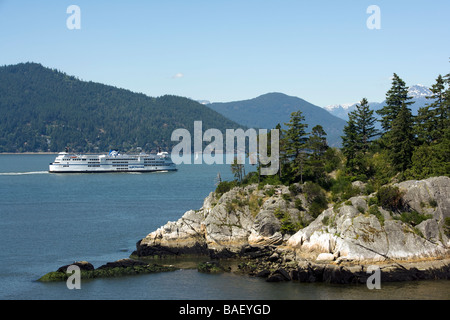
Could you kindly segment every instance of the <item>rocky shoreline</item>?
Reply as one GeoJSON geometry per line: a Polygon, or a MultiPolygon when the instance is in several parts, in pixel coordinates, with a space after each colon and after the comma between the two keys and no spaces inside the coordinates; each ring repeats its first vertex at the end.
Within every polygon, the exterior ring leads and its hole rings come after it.
{"type": "MultiPolygon", "coordinates": [[[[244,187],[236,187],[222,194],[211,193],[204,201],[202,208],[188,211],[176,222],[169,222],[137,242],[136,249],[129,258],[110,263],[96,269],[88,263],[82,263],[88,270],[81,271],[85,278],[125,275],[178,270],[176,266],[192,259],[203,263],[195,264],[199,271],[213,273],[229,271],[264,278],[270,282],[289,281],[334,283],[339,284],[366,283],[376,268],[380,271],[381,281],[411,281],[415,280],[450,279],[450,177],[435,177],[419,181],[406,181],[392,186],[396,191],[403,211],[386,208],[377,194],[364,194],[364,184],[356,183],[362,193],[343,202],[333,204],[316,216],[313,214],[311,198],[304,185],[282,186],[265,186],[251,185],[244,187]],[[412,217],[410,221],[404,217],[412,217]]],[[[58,271],[49,273],[40,281],[61,281],[68,278],[62,266],[58,271]]]]}
{"type": "Polygon", "coordinates": [[[308,282],[320,282],[340,284],[354,284],[358,283],[365,284],[370,276],[373,274],[375,269],[380,269],[380,280],[383,282],[450,279],[450,259],[437,259],[424,261],[402,262],[401,263],[393,261],[374,264],[355,264],[343,262],[339,263],[327,261],[314,261],[306,259],[298,259],[293,255],[291,251],[284,248],[258,248],[250,247],[245,250],[247,254],[242,255],[245,257],[238,266],[238,272],[252,276],[264,278],[269,282],[291,281],[308,282]]]}
{"type": "Polygon", "coordinates": [[[158,260],[162,261],[167,258],[204,257],[205,261],[216,261],[220,264],[230,259],[239,261],[233,271],[264,278],[268,281],[286,281],[344,283],[365,283],[375,267],[380,268],[382,281],[406,281],[424,279],[450,279],[450,177],[437,177],[418,181],[406,181],[392,186],[398,189],[405,212],[392,212],[376,202],[376,194],[354,196],[345,202],[332,205],[315,218],[310,213],[308,196],[302,190],[302,184],[293,187],[279,186],[263,186],[251,185],[244,188],[236,187],[223,194],[211,193],[205,200],[202,209],[188,211],[177,222],[169,222],[139,241],[131,257],[158,260]],[[422,222],[416,224],[403,220],[404,215],[414,215],[422,217],[422,222]],[[286,224],[300,226],[299,230],[292,234],[282,232],[286,224]]]}

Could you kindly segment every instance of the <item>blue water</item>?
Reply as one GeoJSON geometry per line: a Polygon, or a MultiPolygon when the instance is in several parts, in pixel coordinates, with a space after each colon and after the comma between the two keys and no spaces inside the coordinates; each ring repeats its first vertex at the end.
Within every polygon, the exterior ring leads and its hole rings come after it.
{"type": "Polygon", "coordinates": [[[185,269],[173,272],[107,279],[98,279],[82,282],[82,290],[69,290],[64,283],[42,283],[35,281],[47,272],[56,270],[60,266],[81,260],[89,261],[96,267],[108,262],[128,257],[135,248],[136,242],[168,221],[177,221],[187,210],[200,208],[205,197],[215,188],[216,176],[219,171],[223,179],[231,179],[232,175],[228,165],[180,165],[178,172],[134,174],[123,173],[97,174],[49,174],[46,170],[55,155],[0,155],[0,299],[354,299],[385,299],[393,297],[397,299],[449,299],[450,286],[448,281],[430,281],[383,285],[382,290],[369,290],[364,286],[336,286],[320,284],[280,283],[268,283],[261,279],[227,273],[220,275],[199,274],[195,269],[185,269]]]}

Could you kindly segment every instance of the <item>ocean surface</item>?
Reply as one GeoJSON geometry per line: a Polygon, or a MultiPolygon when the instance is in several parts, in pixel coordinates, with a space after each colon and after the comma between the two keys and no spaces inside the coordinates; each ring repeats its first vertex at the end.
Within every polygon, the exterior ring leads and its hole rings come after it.
{"type": "MultiPolygon", "coordinates": [[[[253,300],[324,299],[450,299],[450,281],[427,281],[400,283],[382,283],[380,290],[370,290],[364,285],[349,285],[307,284],[294,282],[278,283],[267,283],[262,279],[227,273],[218,275],[202,274],[193,269],[181,269],[174,272],[82,281],[81,290],[69,290],[65,283],[42,283],[37,281],[41,276],[61,266],[85,259],[97,267],[108,262],[128,257],[135,248],[136,242],[169,221],[177,221],[187,210],[200,208],[205,197],[215,188],[216,178],[219,171],[223,179],[233,179],[229,165],[180,165],[177,172],[135,174],[125,173],[83,174],[51,174],[47,172],[49,163],[54,160],[55,155],[0,155],[0,299],[28,300],[47,299],[94,299],[209,300],[249,299],[253,300]]],[[[248,164],[247,171],[255,169],[248,164]]]]}

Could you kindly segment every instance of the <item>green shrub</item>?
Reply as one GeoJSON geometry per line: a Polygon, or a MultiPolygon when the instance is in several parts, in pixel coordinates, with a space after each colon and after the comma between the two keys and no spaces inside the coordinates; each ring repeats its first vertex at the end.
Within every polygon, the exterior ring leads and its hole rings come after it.
{"type": "Polygon", "coordinates": [[[314,201],[310,204],[309,209],[309,213],[315,218],[317,218],[322,212],[328,208],[328,203],[325,197],[316,197],[314,201]]]}
{"type": "Polygon", "coordinates": [[[352,181],[358,181],[367,182],[368,178],[366,174],[359,174],[357,175],[353,177],[352,176],[352,181]]]}
{"type": "Polygon", "coordinates": [[[219,183],[215,191],[217,194],[221,195],[229,191],[236,186],[237,182],[235,181],[223,181],[219,183]]]}
{"type": "Polygon", "coordinates": [[[304,184],[303,191],[308,201],[308,202],[312,202],[316,197],[319,197],[323,195],[324,193],[322,189],[318,184],[311,182],[307,182],[304,184]]]}
{"type": "Polygon", "coordinates": [[[360,194],[360,189],[351,185],[352,186],[350,186],[343,190],[341,198],[342,198],[342,200],[350,199],[352,197],[356,196],[360,194]]]}
{"type": "Polygon", "coordinates": [[[277,208],[274,212],[275,217],[280,220],[281,224],[280,232],[284,235],[285,234],[293,234],[297,232],[302,226],[300,223],[294,223],[291,218],[288,212],[283,211],[279,208],[277,208]]]}
{"type": "Polygon", "coordinates": [[[289,186],[289,190],[294,196],[300,193],[301,191],[301,190],[297,185],[293,184],[289,186]]]}
{"type": "Polygon", "coordinates": [[[399,212],[403,210],[404,206],[404,204],[402,198],[402,194],[398,187],[386,186],[382,186],[377,193],[378,204],[385,209],[399,212]]]}
{"type": "Polygon", "coordinates": [[[330,189],[332,193],[332,197],[335,202],[338,202],[347,200],[352,197],[356,196],[360,194],[360,190],[359,188],[352,185],[350,177],[340,174],[334,182],[330,189]]]}
{"type": "Polygon", "coordinates": [[[258,173],[256,172],[250,172],[244,177],[242,181],[241,186],[245,186],[251,184],[258,183],[260,178],[258,177],[258,173]]]}
{"type": "Polygon", "coordinates": [[[400,220],[405,223],[407,223],[413,226],[415,226],[428,219],[432,218],[432,215],[427,215],[421,214],[416,211],[412,210],[414,211],[406,212],[402,212],[399,217],[395,217],[395,219],[400,220]]]}
{"type": "Polygon", "coordinates": [[[375,215],[378,219],[382,227],[383,225],[384,227],[384,223],[385,219],[383,215],[379,210],[378,206],[374,205],[373,205],[369,207],[369,214],[375,215]]]}
{"type": "Polygon", "coordinates": [[[276,210],[275,208],[274,214],[276,218],[280,219],[284,218],[285,214],[286,213],[279,208],[277,208],[276,210]]]}
{"type": "Polygon", "coordinates": [[[291,235],[296,233],[300,228],[297,224],[295,224],[289,219],[282,221],[282,223],[280,231],[283,235],[285,234],[289,234],[291,235]]]}
{"type": "Polygon", "coordinates": [[[294,205],[296,206],[294,207],[301,211],[304,211],[302,200],[299,198],[298,197],[295,201],[294,205]]]}
{"type": "Polygon", "coordinates": [[[287,201],[290,201],[291,199],[291,198],[290,194],[282,194],[282,198],[287,201]]]}
{"type": "Polygon", "coordinates": [[[275,190],[272,188],[268,189],[265,191],[265,193],[266,195],[270,197],[271,197],[275,194],[275,190]]]}
{"type": "Polygon", "coordinates": [[[370,181],[366,184],[365,189],[365,194],[368,195],[369,195],[376,191],[376,188],[374,184],[372,184],[374,183],[370,181]]]}
{"type": "Polygon", "coordinates": [[[325,172],[329,173],[339,168],[339,167],[343,161],[343,156],[339,149],[332,148],[328,148],[325,152],[323,156],[325,160],[325,164],[324,169],[325,172]]]}
{"type": "Polygon", "coordinates": [[[325,192],[322,189],[318,184],[310,182],[306,182],[304,186],[303,191],[308,201],[309,205],[309,213],[315,218],[321,214],[323,210],[328,209],[328,203],[325,192]]]}
{"type": "Polygon", "coordinates": [[[435,199],[431,199],[429,202],[429,204],[432,208],[436,208],[438,205],[437,201],[435,199]]]}
{"type": "Polygon", "coordinates": [[[378,206],[378,198],[376,197],[370,197],[368,201],[368,205],[370,206],[374,205],[378,206]]]}
{"type": "Polygon", "coordinates": [[[275,185],[273,186],[281,185],[282,183],[280,180],[278,175],[261,175],[260,177],[261,181],[260,184],[261,186],[268,185],[275,185]]]}

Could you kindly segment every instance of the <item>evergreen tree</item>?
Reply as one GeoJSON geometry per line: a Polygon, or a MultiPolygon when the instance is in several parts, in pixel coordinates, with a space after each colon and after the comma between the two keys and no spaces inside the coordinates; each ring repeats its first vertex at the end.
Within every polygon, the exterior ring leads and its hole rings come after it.
{"type": "Polygon", "coordinates": [[[404,81],[394,72],[391,89],[387,92],[386,97],[386,106],[376,112],[382,117],[381,121],[381,125],[385,133],[389,131],[392,127],[392,123],[397,116],[401,109],[403,104],[408,105],[413,103],[407,100],[413,99],[410,97],[408,97],[408,89],[404,81]]]}
{"type": "Polygon", "coordinates": [[[435,100],[429,107],[432,111],[432,115],[436,117],[436,139],[440,139],[444,136],[444,132],[450,125],[450,74],[447,74],[445,81],[440,74],[438,77],[435,84],[432,86],[431,90],[433,94],[430,98],[435,100]],[[447,83],[447,88],[444,87],[447,83]]]}
{"type": "Polygon", "coordinates": [[[435,176],[450,176],[450,128],[444,130],[442,141],[438,143],[420,145],[414,152],[412,156],[412,164],[411,169],[408,170],[407,179],[424,179],[435,176]]]}
{"type": "Polygon", "coordinates": [[[430,90],[433,94],[426,99],[432,99],[432,103],[419,109],[418,114],[416,128],[416,133],[420,142],[427,143],[438,142],[444,135],[444,130],[450,125],[449,120],[450,113],[449,110],[450,106],[446,98],[445,80],[440,74],[433,85],[430,90]]]}
{"type": "Polygon", "coordinates": [[[287,154],[295,158],[297,158],[303,151],[308,138],[307,139],[306,129],[308,125],[304,123],[305,117],[303,116],[301,111],[292,112],[289,123],[284,124],[289,128],[284,132],[286,144],[286,150],[287,154]]]}
{"type": "Polygon", "coordinates": [[[357,127],[354,113],[349,113],[349,119],[346,125],[343,130],[344,134],[342,137],[342,151],[347,161],[347,167],[353,170],[354,165],[354,161],[360,149],[360,142],[359,144],[360,139],[357,131],[357,127]]]}
{"type": "Polygon", "coordinates": [[[370,110],[370,107],[366,98],[363,98],[358,106],[356,104],[356,109],[352,112],[353,114],[356,128],[356,132],[359,145],[359,149],[360,149],[365,153],[368,151],[373,138],[379,134],[378,130],[375,127],[376,118],[373,115],[374,110],[370,110]]]}
{"type": "Polygon", "coordinates": [[[416,124],[414,128],[419,144],[424,144],[424,143],[428,144],[433,141],[435,122],[431,112],[428,105],[423,107],[419,108],[417,117],[416,118],[416,124]]]}
{"type": "Polygon", "coordinates": [[[315,125],[317,126],[313,127],[308,140],[308,147],[311,151],[312,152],[311,157],[317,159],[321,158],[325,152],[328,148],[328,146],[326,138],[326,133],[321,125],[315,125]]]}
{"type": "Polygon", "coordinates": [[[312,130],[308,140],[308,148],[311,152],[308,163],[309,168],[310,168],[313,180],[317,181],[325,176],[325,169],[324,171],[325,163],[325,159],[324,155],[328,148],[326,137],[326,133],[321,125],[316,125],[312,130]]]}
{"type": "Polygon", "coordinates": [[[408,108],[406,103],[403,103],[401,108],[397,116],[392,123],[392,128],[389,134],[388,142],[389,140],[388,148],[393,167],[398,171],[405,171],[410,166],[412,154],[414,149],[415,139],[413,129],[413,117],[409,108],[408,108]]]}
{"type": "Polygon", "coordinates": [[[306,129],[308,125],[302,122],[306,119],[305,118],[300,110],[292,113],[291,117],[289,122],[284,124],[288,127],[284,134],[284,142],[285,146],[286,154],[289,158],[293,158],[293,161],[291,162],[292,172],[296,175],[300,175],[300,182],[303,182],[303,173],[306,156],[305,152],[307,137],[306,129]]]}

